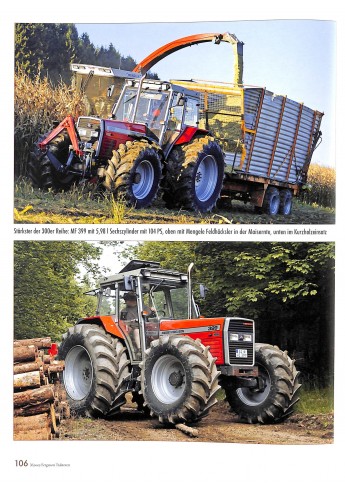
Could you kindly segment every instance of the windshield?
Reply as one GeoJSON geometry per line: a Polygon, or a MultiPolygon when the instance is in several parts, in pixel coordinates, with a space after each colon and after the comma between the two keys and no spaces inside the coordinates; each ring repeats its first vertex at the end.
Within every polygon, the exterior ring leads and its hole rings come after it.
{"type": "Polygon", "coordinates": [[[102,316],[105,315],[113,315],[115,314],[116,304],[115,289],[110,289],[112,288],[108,287],[100,291],[99,296],[98,310],[97,314],[102,316]]]}
{"type": "Polygon", "coordinates": [[[114,115],[116,120],[120,120],[145,124],[155,135],[159,138],[166,116],[167,108],[169,97],[169,92],[159,91],[147,88],[143,88],[140,95],[135,116],[134,118],[134,113],[136,102],[137,89],[133,88],[127,87],[117,107],[114,115]]]}
{"type": "MultiPolygon", "coordinates": [[[[186,319],[188,318],[188,291],[187,286],[176,288],[160,287],[158,288],[152,287],[150,293],[150,300],[158,318],[162,319],[165,318],[177,320],[186,319]]],[[[192,308],[192,316],[193,318],[197,317],[195,306],[193,301],[192,308]]]]}

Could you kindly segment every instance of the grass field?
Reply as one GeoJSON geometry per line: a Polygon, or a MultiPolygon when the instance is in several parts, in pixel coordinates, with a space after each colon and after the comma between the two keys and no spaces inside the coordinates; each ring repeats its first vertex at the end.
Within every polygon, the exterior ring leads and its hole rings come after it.
{"type": "Polygon", "coordinates": [[[154,206],[144,209],[138,210],[128,207],[122,202],[117,202],[110,196],[103,199],[93,197],[91,190],[86,187],[76,187],[67,192],[60,193],[46,192],[33,188],[27,179],[18,179],[15,185],[14,208],[14,219],[15,223],[62,224],[125,224],[129,223],[148,224],[284,224],[332,224],[336,221],[334,209],[321,207],[315,204],[305,204],[295,199],[292,214],[288,217],[277,215],[273,217],[263,214],[256,214],[252,205],[243,203],[239,201],[224,201],[217,209],[212,212],[201,214],[178,209],[170,210],[166,209],[163,201],[158,199],[154,206]]]}

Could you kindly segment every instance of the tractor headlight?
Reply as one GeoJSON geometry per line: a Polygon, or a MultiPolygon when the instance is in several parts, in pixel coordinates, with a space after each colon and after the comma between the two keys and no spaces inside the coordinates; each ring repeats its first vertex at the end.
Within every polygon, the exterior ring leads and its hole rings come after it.
{"type": "Polygon", "coordinates": [[[230,333],[230,341],[238,341],[239,339],[239,335],[236,333],[230,333]]]}
{"type": "Polygon", "coordinates": [[[243,341],[248,342],[252,342],[252,335],[250,334],[244,334],[243,337],[243,341]]]}

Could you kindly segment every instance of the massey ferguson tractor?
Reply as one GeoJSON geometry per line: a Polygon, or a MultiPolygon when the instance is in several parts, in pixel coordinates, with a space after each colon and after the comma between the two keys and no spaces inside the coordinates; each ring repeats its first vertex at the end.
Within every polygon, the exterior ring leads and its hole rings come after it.
{"type": "Polygon", "coordinates": [[[243,421],[250,423],[277,423],[289,416],[298,400],[299,374],[287,353],[272,345],[255,342],[255,328],[253,320],[229,316],[210,318],[201,317],[198,307],[193,298],[191,277],[192,263],[186,273],[162,269],[159,263],[133,260],[118,273],[104,279],[98,289],[88,293],[97,296],[98,304],[95,316],[82,319],[65,333],[59,348],[59,358],[65,361],[63,381],[72,411],[76,414],[94,417],[112,417],[126,401],[125,396],[129,391],[140,409],[159,419],[162,424],[195,423],[205,416],[216,402],[220,387],[224,389],[227,402],[243,421]]]}
{"type": "MultiPolygon", "coordinates": [[[[68,189],[74,182],[95,182],[101,189],[111,192],[116,199],[122,197],[130,205],[140,208],[151,205],[161,187],[167,207],[181,207],[202,212],[212,209],[220,195],[224,177],[225,162],[221,147],[209,131],[198,127],[199,121],[199,96],[196,92],[171,83],[146,79],[147,72],[157,62],[171,53],[190,45],[205,42],[238,42],[233,35],[226,33],[188,36],[167,45],[153,53],[134,68],[133,72],[126,72],[128,78],[119,97],[107,118],[99,117],[100,105],[90,105],[93,115],[79,117],[76,122],[70,114],[51,131],[40,138],[36,144],[28,165],[30,177],[35,185],[44,189],[52,188],[56,190],[68,189]]],[[[91,66],[78,89],[84,92],[92,86],[92,80],[96,80],[96,86],[104,85],[104,80],[115,80],[105,88],[109,100],[117,95],[118,82],[123,76],[123,71],[91,66]]],[[[72,70],[82,72],[86,65],[72,65],[72,70]]]]}

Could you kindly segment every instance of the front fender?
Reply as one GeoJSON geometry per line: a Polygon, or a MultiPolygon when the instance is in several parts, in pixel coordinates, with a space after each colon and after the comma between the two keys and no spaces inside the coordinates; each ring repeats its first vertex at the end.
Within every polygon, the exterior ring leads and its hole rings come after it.
{"type": "Polygon", "coordinates": [[[107,316],[96,316],[85,318],[79,319],[77,323],[78,324],[92,323],[103,327],[106,332],[114,336],[125,340],[125,336],[122,330],[117,324],[112,314],[107,316]]]}
{"type": "Polygon", "coordinates": [[[187,126],[182,132],[175,142],[174,144],[177,145],[188,143],[197,135],[205,135],[210,134],[209,131],[197,128],[198,127],[193,127],[187,126]]]}

